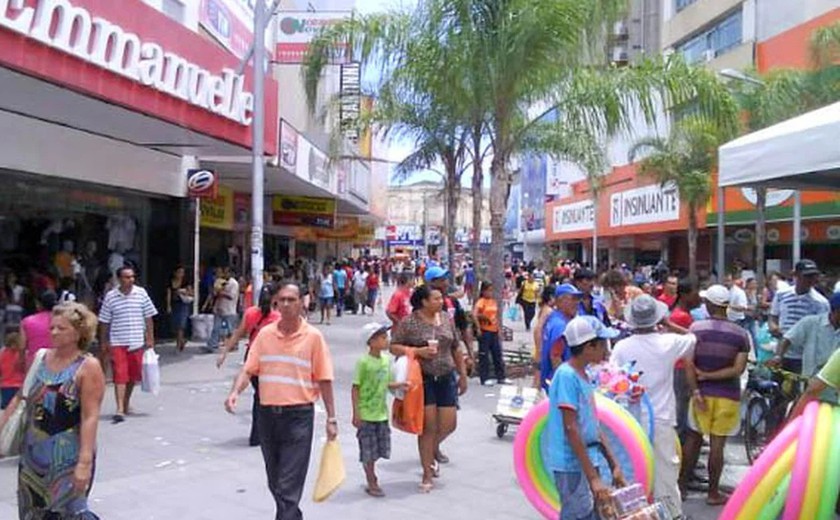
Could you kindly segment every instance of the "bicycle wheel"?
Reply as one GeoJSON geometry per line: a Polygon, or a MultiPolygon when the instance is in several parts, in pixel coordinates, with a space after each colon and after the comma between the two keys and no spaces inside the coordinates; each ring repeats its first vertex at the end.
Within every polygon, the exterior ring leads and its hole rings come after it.
{"type": "Polygon", "coordinates": [[[748,461],[753,464],[765,447],[772,433],[769,421],[769,408],[766,400],[762,397],[754,396],[748,403],[746,414],[745,436],[744,440],[746,453],[748,461]]]}

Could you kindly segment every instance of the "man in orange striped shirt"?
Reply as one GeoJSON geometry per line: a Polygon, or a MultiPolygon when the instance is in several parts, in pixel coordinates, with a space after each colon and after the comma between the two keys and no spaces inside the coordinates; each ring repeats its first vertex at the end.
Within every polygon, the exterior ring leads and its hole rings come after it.
{"type": "Polygon", "coordinates": [[[260,401],[259,422],[260,444],[265,464],[269,488],[276,502],[276,520],[299,520],[303,517],[299,506],[309,463],[314,425],[314,402],[321,398],[327,413],[326,434],[329,440],[335,439],[338,431],[333,392],[333,367],[329,350],[320,331],[301,318],[302,299],[299,287],[291,282],[285,282],[271,302],[281,313],[281,320],[262,329],[251,344],[247,361],[239,374],[225,403],[226,411],[234,413],[240,393],[247,387],[252,376],[258,377],[260,401]]]}

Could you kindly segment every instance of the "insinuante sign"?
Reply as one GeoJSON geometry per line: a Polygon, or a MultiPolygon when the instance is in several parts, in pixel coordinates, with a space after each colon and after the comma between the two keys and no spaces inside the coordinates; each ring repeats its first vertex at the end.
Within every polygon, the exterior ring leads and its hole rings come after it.
{"type": "Polygon", "coordinates": [[[27,6],[24,0],[0,0],[0,27],[4,27],[102,68],[110,71],[246,126],[251,124],[254,101],[252,94],[244,90],[244,77],[229,69],[223,69],[221,75],[216,75],[151,41],[142,41],[138,35],[127,31],[103,18],[91,15],[86,9],[72,5],[68,0],[37,0],[35,7],[27,6]]]}
{"type": "Polygon", "coordinates": [[[663,185],[657,184],[615,193],[610,196],[610,226],[615,227],[672,221],[680,219],[680,200],[678,190],[671,182],[663,185]]]}
{"type": "Polygon", "coordinates": [[[588,200],[554,207],[553,222],[553,232],[558,233],[577,231],[584,231],[594,229],[594,204],[592,200],[588,200]]]}

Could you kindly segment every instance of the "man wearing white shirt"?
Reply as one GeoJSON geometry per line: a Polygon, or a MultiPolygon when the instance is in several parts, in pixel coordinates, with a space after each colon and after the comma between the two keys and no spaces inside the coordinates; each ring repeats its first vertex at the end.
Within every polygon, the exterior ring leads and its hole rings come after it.
{"type": "Polygon", "coordinates": [[[729,290],[730,300],[727,312],[727,319],[745,328],[746,328],[746,312],[748,305],[748,301],[746,293],[735,281],[732,274],[727,274],[724,280],[724,286],[729,290]]]}
{"type": "Polygon", "coordinates": [[[218,349],[221,339],[223,329],[227,328],[227,335],[229,335],[237,328],[237,309],[239,298],[239,284],[228,266],[222,269],[222,276],[223,282],[215,291],[213,308],[214,316],[214,322],[212,331],[207,343],[206,352],[213,352],[218,349]]]}

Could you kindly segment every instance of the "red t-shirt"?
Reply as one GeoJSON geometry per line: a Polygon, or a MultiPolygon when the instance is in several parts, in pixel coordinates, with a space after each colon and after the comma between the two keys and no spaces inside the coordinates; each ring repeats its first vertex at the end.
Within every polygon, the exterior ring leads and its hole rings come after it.
{"type": "Polygon", "coordinates": [[[386,312],[393,315],[397,318],[397,325],[411,314],[411,306],[410,301],[411,291],[407,289],[398,289],[392,296],[389,301],[386,312]]]}
{"type": "Polygon", "coordinates": [[[374,289],[378,289],[379,287],[379,280],[377,275],[373,273],[371,273],[367,278],[366,283],[367,287],[369,290],[374,289]]]}
{"type": "Polygon", "coordinates": [[[258,307],[250,307],[244,312],[243,321],[245,325],[245,329],[249,335],[249,343],[253,342],[254,339],[259,331],[266,325],[279,321],[281,317],[280,313],[272,309],[265,318],[262,318],[262,310],[258,307]]]}
{"type": "Polygon", "coordinates": [[[21,353],[7,347],[0,349],[0,387],[5,388],[19,388],[23,386],[25,375],[24,363],[21,362],[21,353]]]}
{"type": "MultiPolygon", "coordinates": [[[[689,313],[680,307],[675,307],[671,313],[669,318],[672,323],[686,329],[689,329],[694,320],[689,313]]],[[[682,369],[685,367],[685,363],[683,359],[679,359],[675,364],[675,368],[682,369]]]]}
{"type": "Polygon", "coordinates": [[[663,292],[659,295],[657,299],[667,305],[670,310],[675,304],[677,299],[677,295],[669,295],[663,292]]]}

